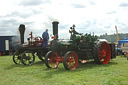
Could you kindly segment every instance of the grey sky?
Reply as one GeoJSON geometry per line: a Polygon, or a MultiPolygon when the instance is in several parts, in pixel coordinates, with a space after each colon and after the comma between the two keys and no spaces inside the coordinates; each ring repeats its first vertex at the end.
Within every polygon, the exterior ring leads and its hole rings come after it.
{"type": "Polygon", "coordinates": [[[31,31],[37,36],[41,36],[42,32],[46,30],[44,29],[49,29],[49,33],[52,34],[52,21],[57,20],[59,21],[59,34],[60,38],[69,38],[70,34],[68,32],[69,28],[74,24],[76,25],[76,30],[79,32],[84,33],[88,33],[93,32],[97,35],[100,35],[105,33],[109,34],[113,34],[116,33],[115,26],[116,24],[118,28],[118,31],[121,33],[127,33],[128,25],[128,17],[127,19],[128,11],[128,0],[2,0],[0,4],[0,12],[1,10],[0,17],[0,36],[5,35],[15,35],[17,34],[17,30],[20,24],[25,24],[26,26],[26,34],[24,35],[28,35],[31,31]]]}

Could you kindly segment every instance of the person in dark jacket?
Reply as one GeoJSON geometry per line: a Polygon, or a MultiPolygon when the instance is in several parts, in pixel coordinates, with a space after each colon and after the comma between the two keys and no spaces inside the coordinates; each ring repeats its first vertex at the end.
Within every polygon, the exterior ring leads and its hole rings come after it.
{"type": "Polygon", "coordinates": [[[47,47],[49,38],[48,30],[47,28],[45,32],[44,31],[42,35],[43,41],[43,47],[47,47]]]}
{"type": "Polygon", "coordinates": [[[73,26],[69,28],[72,30],[69,30],[69,33],[71,33],[70,41],[71,40],[75,39],[76,35],[76,34],[80,34],[76,31],[75,30],[75,25],[73,25],[73,26]]]}

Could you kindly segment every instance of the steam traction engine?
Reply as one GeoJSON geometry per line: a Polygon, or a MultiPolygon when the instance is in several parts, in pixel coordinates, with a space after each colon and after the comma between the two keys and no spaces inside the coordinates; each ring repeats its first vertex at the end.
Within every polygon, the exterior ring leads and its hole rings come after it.
{"type": "Polygon", "coordinates": [[[77,33],[75,30],[74,26],[72,27],[71,28],[71,32],[70,30],[71,35],[71,39],[69,40],[59,40],[58,37],[58,26],[59,22],[55,21],[54,23],[53,21],[53,31],[54,39],[51,41],[50,46],[50,51],[46,54],[45,59],[45,63],[48,68],[57,68],[57,67],[59,64],[59,62],[63,62],[65,69],[70,70],[76,69],[77,66],[79,61],[85,60],[94,59],[94,61],[98,64],[108,64],[110,60],[111,59],[116,57],[115,54],[115,44],[113,43],[109,44],[105,41],[98,40],[96,36],[89,34],[85,34],[85,35],[81,33],[77,33]]]}
{"type": "Polygon", "coordinates": [[[44,61],[44,57],[47,52],[48,52],[48,48],[44,48],[42,47],[42,43],[43,39],[40,37],[33,37],[32,32],[29,34],[30,36],[28,39],[28,43],[26,44],[24,43],[24,39],[25,25],[21,24],[19,27],[20,36],[21,42],[21,43],[16,45],[15,48],[15,53],[13,55],[13,62],[16,64],[21,64],[21,63],[25,65],[30,65],[34,63],[35,59],[35,53],[37,55],[40,60],[44,61]]]}

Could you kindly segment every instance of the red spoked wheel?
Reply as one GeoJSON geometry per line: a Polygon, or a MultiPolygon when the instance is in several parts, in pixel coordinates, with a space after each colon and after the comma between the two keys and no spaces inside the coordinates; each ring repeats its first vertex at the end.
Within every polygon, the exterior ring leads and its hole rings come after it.
{"type": "Polygon", "coordinates": [[[111,56],[111,50],[109,44],[105,42],[104,42],[100,45],[98,53],[99,55],[100,62],[103,64],[108,64],[110,60],[111,56]]]}
{"type": "Polygon", "coordinates": [[[67,52],[64,56],[63,60],[63,64],[66,70],[71,70],[76,69],[76,68],[78,65],[78,58],[77,54],[73,51],[71,51],[67,52]]]}
{"type": "Polygon", "coordinates": [[[110,60],[111,56],[111,49],[108,43],[106,42],[101,42],[99,43],[94,45],[92,52],[93,58],[94,56],[94,61],[99,64],[108,64],[110,60]]]}
{"type": "Polygon", "coordinates": [[[57,68],[59,63],[59,61],[57,61],[58,56],[59,57],[57,53],[58,52],[54,52],[50,51],[46,54],[45,59],[45,65],[49,68],[57,68]]]}

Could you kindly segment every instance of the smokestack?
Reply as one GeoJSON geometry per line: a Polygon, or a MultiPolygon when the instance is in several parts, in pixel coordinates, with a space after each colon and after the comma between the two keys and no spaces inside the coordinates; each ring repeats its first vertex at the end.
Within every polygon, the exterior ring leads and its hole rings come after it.
{"type": "Polygon", "coordinates": [[[20,24],[19,29],[20,34],[21,44],[25,43],[24,42],[24,38],[25,26],[24,24],[20,24]]]}
{"type": "Polygon", "coordinates": [[[58,26],[59,22],[58,21],[54,21],[52,22],[53,26],[53,35],[55,36],[56,34],[56,39],[58,39],[58,26]]]}

